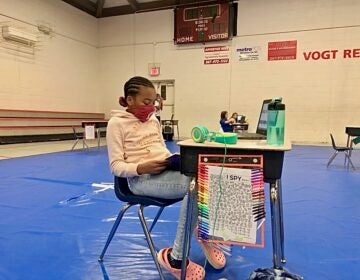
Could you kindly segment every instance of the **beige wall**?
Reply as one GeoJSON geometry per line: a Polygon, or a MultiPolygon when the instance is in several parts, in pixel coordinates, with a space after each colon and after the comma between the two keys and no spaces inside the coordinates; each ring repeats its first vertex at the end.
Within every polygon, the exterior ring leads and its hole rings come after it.
{"type": "Polygon", "coordinates": [[[98,41],[98,23],[96,19],[84,13],[61,1],[55,0],[33,0],[29,1],[19,0],[0,0],[0,21],[2,25],[7,24],[21,28],[37,35],[39,40],[34,55],[30,55],[19,52],[15,52],[0,46],[0,108],[17,109],[69,111],[92,112],[103,112],[102,98],[98,93],[98,52],[97,47],[98,41]],[[55,32],[50,36],[40,33],[37,29],[37,23],[49,23],[53,28],[55,32]]]}
{"type": "Polygon", "coordinates": [[[231,63],[223,65],[203,65],[204,45],[175,46],[172,41],[173,35],[173,14],[172,10],[102,19],[99,22],[99,43],[102,86],[106,93],[105,112],[117,106],[118,95],[122,93],[122,83],[132,75],[147,75],[147,66],[149,62],[161,62],[161,74],[159,79],[175,79],[176,118],[180,120],[180,132],[182,136],[189,136],[192,127],[197,124],[202,124],[217,132],[219,115],[221,110],[235,111],[246,114],[250,123],[250,131],[255,129],[262,99],[281,95],[287,106],[287,133],[296,142],[314,143],[329,142],[329,132],[333,132],[340,142],[345,142],[344,125],[349,124],[359,124],[360,116],[360,99],[357,94],[360,87],[360,58],[344,59],[340,55],[343,49],[360,49],[360,2],[353,0],[324,0],[320,1],[308,0],[299,1],[279,0],[243,0],[239,2],[238,27],[238,35],[232,41],[205,45],[229,45],[231,50],[231,63]],[[297,60],[267,62],[267,45],[269,41],[297,40],[297,60]],[[261,47],[260,61],[239,62],[235,48],[240,47],[261,47]],[[337,59],[306,61],[302,52],[330,50],[338,49],[337,59]]]}
{"type": "Polygon", "coordinates": [[[41,44],[33,57],[20,56],[0,48],[0,108],[104,112],[108,114],[112,108],[118,108],[117,101],[122,92],[123,83],[132,75],[147,75],[149,62],[161,62],[161,74],[158,79],[175,79],[175,117],[180,120],[180,134],[184,137],[189,136],[192,127],[199,123],[217,131],[220,111],[225,110],[247,114],[250,124],[250,130],[254,130],[262,99],[281,95],[287,106],[287,132],[294,141],[312,143],[329,142],[328,132],[333,132],[340,143],[345,141],[344,128],[345,124],[359,124],[360,114],[360,99],[358,93],[360,86],[360,58],[343,59],[340,52],[344,49],[360,49],[360,2],[355,0],[239,0],[238,35],[232,41],[209,44],[205,46],[226,45],[230,47],[230,63],[222,65],[203,65],[204,51],[202,44],[179,46],[173,44],[173,11],[169,10],[106,18],[98,20],[60,1],[52,0],[0,0],[0,21],[15,23],[36,31],[35,25],[40,21],[50,22],[56,33],[51,37],[39,34],[41,44]],[[297,60],[267,62],[267,47],[268,41],[297,40],[297,60]],[[339,49],[338,59],[305,61],[303,52],[339,49]],[[261,47],[259,61],[238,62],[237,47],[261,47]]]}

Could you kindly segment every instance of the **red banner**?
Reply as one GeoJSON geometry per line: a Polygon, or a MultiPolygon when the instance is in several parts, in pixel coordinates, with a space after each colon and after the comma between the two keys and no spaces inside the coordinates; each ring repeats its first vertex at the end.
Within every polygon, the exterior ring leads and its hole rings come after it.
{"type": "Polygon", "coordinates": [[[296,59],[297,49],[297,40],[294,40],[290,41],[285,41],[269,42],[268,45],[268,61],[279,60],[291,60],[296,59]]]}
{"type": "Polygon", "coordinates": [[[223,45],[223,46],[204,47],[204,63],[205,65],[214,64],[225,64],[229,63],[230,55],[230,50],[229,46],[227,46],[223,45]]]}

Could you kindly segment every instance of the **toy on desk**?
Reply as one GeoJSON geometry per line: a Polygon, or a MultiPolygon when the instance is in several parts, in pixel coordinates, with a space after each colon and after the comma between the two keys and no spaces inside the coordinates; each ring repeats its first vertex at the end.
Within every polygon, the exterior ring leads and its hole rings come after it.
{"type": "Polygon", "coordinates": [[[230,132],[223,133],[209,132],[207,128],[206,127],[201,125],[198,125],[193,128],[191,132],[191,136],[194,141],[198,143],[202,143],[206,141],[206,140],[211,141],[218,142],[216,143],[232,144],[236,144],[237,142],[237,134],[235,133],[228,133],[230,132]]]}

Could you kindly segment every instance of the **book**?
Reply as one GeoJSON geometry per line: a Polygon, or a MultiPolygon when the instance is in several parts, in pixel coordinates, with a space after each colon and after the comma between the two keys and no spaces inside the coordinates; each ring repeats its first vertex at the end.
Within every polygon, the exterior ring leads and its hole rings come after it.
{"type": "Polygon", "coordinates": [[[179,153],[175,153],[173,154],[167,158],[166,159],[169,163],[168,167],[166,168],[169,170],[180,171],[181,157],[179,153]]]}

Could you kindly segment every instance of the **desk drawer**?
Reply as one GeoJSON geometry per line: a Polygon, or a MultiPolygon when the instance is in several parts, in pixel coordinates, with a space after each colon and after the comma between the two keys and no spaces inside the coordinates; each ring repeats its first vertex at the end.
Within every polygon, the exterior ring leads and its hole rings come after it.
{"type": "MultiPolygon", "coordinates": [[[[264,181],[269,183],[281,178],[283,163],[284,155],[284,151],[273,151],[251,150],[243,150],[227,148],[226,154],[231,155],[263,155],[264,161],[264,181]]],[[[181,173],[185,174],[185,175],[194,177],[197,175],[198,159],[198,154],[214,154],[225,155],[225,149],[221,148],[194,147],[188,146],[180,146],[181,164],[181,173]]]]}

